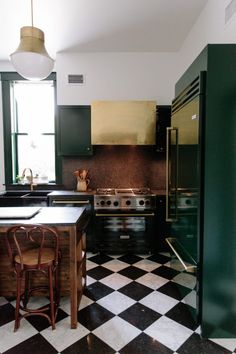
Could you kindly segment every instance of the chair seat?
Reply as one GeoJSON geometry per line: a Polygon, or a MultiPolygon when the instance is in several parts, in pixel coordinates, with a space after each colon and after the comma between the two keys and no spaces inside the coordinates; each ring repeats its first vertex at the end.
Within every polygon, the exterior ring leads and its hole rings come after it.
{"type": "MultiPolygon", "coordinates": [[[[26,266],[37,266],[38,262],[38,256],[39,252],[38,248],[34,248],[36,249],[32,249],[22,252],[22,254],[23,264],[26,266]]],[[[43,265],[47,265],[51,263],[55,260],[55,250],[51,248],[43,248],[42,251],[41,259],[40,264],[43,265]]],[[[15,258],[15,262],[21,264],[19,255],[16,255],[15,258]]]]}

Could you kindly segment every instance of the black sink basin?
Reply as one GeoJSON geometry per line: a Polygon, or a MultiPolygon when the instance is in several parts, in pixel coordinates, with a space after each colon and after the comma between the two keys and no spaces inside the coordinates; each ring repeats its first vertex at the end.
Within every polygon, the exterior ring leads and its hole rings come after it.
{"type": "Polygon", "coordinates": [[[24,196],[29,192],[27,191],[7,191],[3,193],[2,192],[1,197],[20,197],[24,196]]]}
{"type": "Polygon", "coordinates": [[[28,192],[22,197],[27,198],[34,197],[32,198],[39,197],[47,197],[47,195],[51,192],[49,191],[30,191],[28,192]]]}

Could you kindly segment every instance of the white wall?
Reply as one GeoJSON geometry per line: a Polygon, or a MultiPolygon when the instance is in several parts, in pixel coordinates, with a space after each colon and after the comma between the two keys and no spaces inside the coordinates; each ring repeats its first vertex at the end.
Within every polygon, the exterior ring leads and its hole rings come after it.
{"type": "Polygon", "coordinates": [[[61,53],[57,54],[57,72],[58,104],[90,104],[94,100],[156,100],[158,104],[170,104],[174,94],[174,88],[173,84],[177,74],[176,59],[177,53],[132,53],[110,52],[108,53],[61,53]],[[85,74],[85,85],[67,84],[67,78],[68,74],[85,74]]]}
{"type": "Polygon", "coordinates": [[[229,4],[231,0],[209,0],[206,5],[199,17],[192,28],[183,44],[178,56],[179,69],[178,79],[207,44],[220,43],[236,43],[236,12],[226,24],[225,26],[225,7],[229,4]]]}

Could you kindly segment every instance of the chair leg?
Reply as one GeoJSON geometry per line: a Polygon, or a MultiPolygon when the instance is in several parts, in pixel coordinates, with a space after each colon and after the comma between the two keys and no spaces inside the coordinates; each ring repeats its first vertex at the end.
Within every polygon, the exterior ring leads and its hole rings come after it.
{"type": "Polygon", "coordinates": [[[25,273],[25,288],[23,300],[23,305],[26,309],[27,303],[28,305],[29,298],[30,282],[30,273],[31,272],[27,271],[25,273]]]}
{"type": "Polygon", "coordinates": [[[56,306],[59,307],[60,303],[60,289],[59,274],[59,267],[57,266],[55,270],[55,298],[56,306]]]}
{"type": "Polygon", "coordinates": [[[50,305],[51,321],[52,329],[55,329],[55,304],[54,299],[53,282],[52,271],[52,267],[49,267],[48,273],[49,277],[49,289],[50,301],[50,305]]]}
{"type": "Polygon", "coordinates": [[[15,320],[14,333],[19,328],[20,322],[20,309],[21,291],[21,286],[22,274],[18,272],[16,278],[17,286],[16,293],[17,291],[16,297],[16,301],[15,316],[15,320]]]}

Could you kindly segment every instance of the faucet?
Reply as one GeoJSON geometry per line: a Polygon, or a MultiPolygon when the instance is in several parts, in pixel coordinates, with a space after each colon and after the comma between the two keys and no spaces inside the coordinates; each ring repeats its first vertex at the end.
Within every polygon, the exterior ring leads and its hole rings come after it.
{"type": "Polygon", "coordinates": [[[26,177],[25,176],[26,170],[29,170],[30,174],[30,181],[29,179],[30,186],[30,190],[33,191],[33,184],[34,186],[33,181],[33,173],[31,169],[29,168],[24,168],[23,172],[22,173],[22,178],[26,177]]]}

